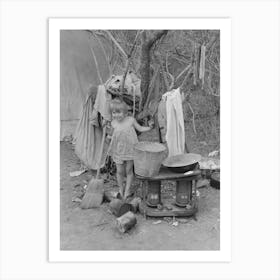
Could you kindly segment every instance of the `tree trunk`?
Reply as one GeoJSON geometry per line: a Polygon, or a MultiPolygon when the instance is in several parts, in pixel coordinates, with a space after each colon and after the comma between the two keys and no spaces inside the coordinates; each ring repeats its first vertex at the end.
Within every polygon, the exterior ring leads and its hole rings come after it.
{"type": "Polygon", "coordinates": [[[142,42],[141,51],[141,63],[140,68],[141,84],[142,100],[141,105],[141,109],[144,107],[148,96],[149,91],[150,75],[150,64],[151,60],[150,51],[156,41],[158,41],[163,35],[167,34],[168,30],[163,30],[157,32],[150,36],[148,36],[148,31],[144,31],[142,34],[142,39],[141,37],[142,42]]]}

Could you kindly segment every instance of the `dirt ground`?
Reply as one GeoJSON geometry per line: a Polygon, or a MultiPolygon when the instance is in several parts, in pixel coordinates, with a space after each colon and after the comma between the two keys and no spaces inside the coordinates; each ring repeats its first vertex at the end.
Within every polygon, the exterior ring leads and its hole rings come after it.
{"type": "MultiPolygon", "coordinates": [[[[60,147],[60,220],[61,228],[60,230],[61,250],[219,250],[220,244],[220,191],[209,186],[199,189],[200,194],[199,207],[196,219],[190,218],[177,218],[178,226],[172,225],[172,220],[165,219],[161,219],[149,218],[145,219],[140,213],[137,213],[137,224],[129,233],[121,234],[116,227],[116,218],[109,212],[109,203],[103,203],[101,207],[97,209],[82,210],[79,206],[79,202],[73,202],[72,198],[77,197],[92,176],[92,173],[88,171],[77,177],[70,177],[69,172],[79,170],[80,166],[80,162],[74,152],[74,148],[72,144],[68,142],[61,142],[60,147]]],[[[106,179],[105,188],[117,190],[114,178],[108,181],[106,179]]]]}

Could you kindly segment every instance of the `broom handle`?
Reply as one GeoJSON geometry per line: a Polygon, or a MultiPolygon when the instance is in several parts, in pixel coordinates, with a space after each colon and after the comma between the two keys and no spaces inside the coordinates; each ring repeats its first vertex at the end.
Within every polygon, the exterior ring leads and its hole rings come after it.
{"type": "Polygon", "coordinates": [[[98,167],[96,177],[96,179],[98,179],[100,175],[101,163],[103,152],[104,145],[106,132],[106,124],[103,129],[103,132],[101,144],[99,157],[98,162],[98,167]]]}

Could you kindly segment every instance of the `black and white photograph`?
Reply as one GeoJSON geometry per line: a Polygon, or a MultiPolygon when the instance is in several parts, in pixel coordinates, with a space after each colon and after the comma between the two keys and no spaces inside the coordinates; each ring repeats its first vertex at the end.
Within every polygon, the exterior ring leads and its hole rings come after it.
{"type": "Polygon", "coordinates": [[[99,30],[88,29],[84,30],[60,30],[60,250],[190,250],[215,251],[220,249],[220,193],[222,189],[220,181],[220,95],[223,94],[220,89],[220,30],[211,29],[149,30],[99,30]]]}
{"type": "Polygon", "coordinates": [[[279,104],[279,28],[280,2],[276,0],[217,0],[197,1],[187,0],[159,1],[65,0],[61,1],[1,0],[0,5],[0,247],[0,279],[11,280],[19,279],[116,280],[144,279],[167,280],[279,279],[280,235],[279,220],[279,104]]]}

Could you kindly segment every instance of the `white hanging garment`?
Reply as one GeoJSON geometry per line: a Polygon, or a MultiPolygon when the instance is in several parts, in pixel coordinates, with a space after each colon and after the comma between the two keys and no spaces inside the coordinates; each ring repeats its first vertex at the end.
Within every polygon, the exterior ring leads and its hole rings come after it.
{"type": "Polygon", "coordinates": [[[162,98],[166,98],[166,104],[167,124],[166,139],[169,152],[169,156],[173,156],[179,154],[183,154],[185,150],[185,136],[184,121],[182,104],[182,100],[179,87],[178,89],[173,90],[164,94],[162,98]]]}

